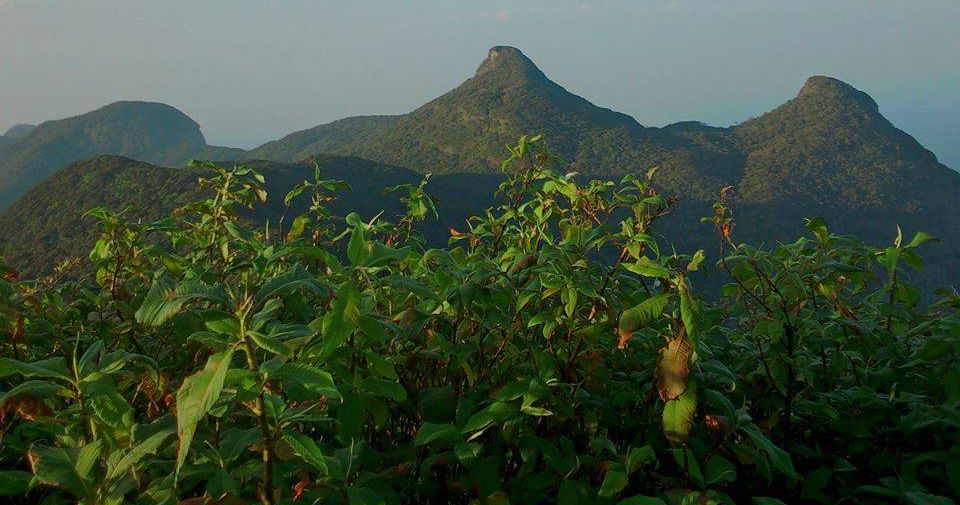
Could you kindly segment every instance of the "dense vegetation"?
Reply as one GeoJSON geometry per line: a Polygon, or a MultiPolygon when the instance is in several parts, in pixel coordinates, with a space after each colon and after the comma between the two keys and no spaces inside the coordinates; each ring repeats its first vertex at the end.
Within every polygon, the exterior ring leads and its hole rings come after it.
{"type": "MultiPolygon", "coordinates": [[[[160,167],[116,156],[102,156],[68,166],[35,187],[0,216],[0,255],[26,279],[51,273],[66,260],[78,267],[86,266],[73,260],[85,257],[100,235],[98,219],[85,213],[91,208],[103,206],[124,211],[125,219],[131,222],[151,222],[170,215],[175,209],[199,196],[196,179],[205,172],[196,168],[177,169],[160,167]]],[[[384,195],[384,187],[418,182],[423,177],[415,172],[358,158],[339,156],[319,156],[297,163],[251,161],[246,164],[265,175],[268,200],[242,214],[248,222],[275,221],[285,214],[292,215],[305,209],[308,203],[295,201],[288,210],[283,197],[290,189],[312,175],[315,163],[327,177],[347,181],[351,186],[329,205],[339,216],[355,212],[368,219],[382,211],[390,215],[398,213],[402,207],[396,195],[384,195]]],[[[441,176],[431,179],[431,191],[439,199],[437,206],[445,211],[441,220],[424,227],[424,231],[435,243],[442,244],[449,235],[446,231],[450,226],[459,226],[468,215],[482,211],[501,178],[492,176],[441,176]]]]}
{"type": "Polygon", "coordinates": [[[393,187],[406,209],[391,223],[382,216],[335,218],[328,206],[346,184],[314,175],[284,195],[285,203],[307,202],[280,222],[250,225],[244,210],[267,199],[264,177],[250,168],[209,166],[199,186],[208,195],[154,224],[139,224],[101,208],[102,234],[88,257],[96,274],[69,282],[57,276],[25,282],[11,269],[0,283],[1,361],[0,492],[16,503],[351,503],[625,503],[949,503],[960,494],[960,366],[960,298],[950,292],[924,307],[908,277],[923,264],[918,249],[932,238],[924,232],[879,249],[831,232],[820,218],[807,221],[808,236],[768,250],[736,241],[733,214],[722,196],[708,220],[716,230],[715,254],[671,252],[655,239],[656,226],[673,208],[643,177],[626,176],[621,182],[585,181],[549,170],[553,160],[536,137],[512,146],[498,203],[449,233],[449,246],[431,249],[418,231],[418,223],[436,218],[429,182],[393,187]],[[722,297],[712,303],[698,296],[690,277],[711,262],[729,275],[722,297]]]}

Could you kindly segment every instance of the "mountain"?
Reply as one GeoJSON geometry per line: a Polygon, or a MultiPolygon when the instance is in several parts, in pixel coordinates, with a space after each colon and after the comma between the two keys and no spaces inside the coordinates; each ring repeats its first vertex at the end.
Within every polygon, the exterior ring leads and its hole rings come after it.
{"type": "Polygon", "coordinates": [[[929,267],[926,275],[932,283],[960,283],[960,225],[956,218],[960,213],[960,174],[940,163],[932,153],[881,115],[875,101],[865,93],[841,81],[817,75],[808,79],[794,99],[766,114],[733,127],[728,134],[735,138],[744,156],[742,177],[735,182],[740,227],[748,240],[772,242],[802,233],[802,217],[823,216],[837,231],[855,234],[876,243],[889,242],[895,236],[897,224],[907,233],[923,230],[943,239],[926,251],[929,267]]]}
{"type": "Polygon", "coordinates": [[[257,158],[291,161],[322,152],[357,156],[431,173],[495,173],[505,153],[504,147],[523,133],[543,133],[558,155],[570,162],[569,169],[590,175],[621,175],[628,172],[643,172],[655,166],[667,166],[663,183],[674,182],[674,176],[704,181],[695,188],[687,184],[684,189],[689,192],[720,185],[713,175],[722,171],[730,162],[672,133],[655,128],[645,128],[630,116],[597,106],[554,83],[519,50],[511,47],[493,47],[472,77],[453,90],[405,115],[350,118],[298,132],[250,151],[247,155],[257,158]],[[719,166],[707,166],[708,158],[719,166]]]}
{"type": "Polygon", "coordinates": [[[156,164],[180,165],[192,158],[228,159],[239,155],[243,150],[207,146],[198,124],[177,109],[161,103],[128,101],[114,103],[97,110],[78,116],[65,119],[45,122],[30,131],[19,129],[23,135],[7,145],[0,152],[0,209],[6,208],[12,201],[48,176],[72,162],[104,154],[120,155],[156,164]]]}
{"type": "Polygon", "coordinates": [[[20,139],[24,137],[33,131],[36,127],[35,125],[25,124],[16,124],[8,129],[2,136],[12,140],[20,139]]]}
{"type": "MultiPolygon", "coordinates": [[[[690,120],[660,128],[643,126],[629,116],[594,105],[553,82],[517,49],[494,47],[472,77],[453,90],[405,115],[350,117],[295,133],[245,153],[206,147],[197,125],[181,114],[155,123],[146,138],[177,138],[163,149],[126,149],[127,156],[173,167],[189,157],[266,159],[276,163],[255,162],[286,178],[278,187],[304,177],[300,160],[321,155],[349,156],[329,158],[331,170],[370,194],[342,200],[369,210],[382,205],[379,189],[401,181],[414,181],[420,173],[437,173],[428,187],[453,205],[442,206],[442,221],[426,230],[433,237],[442,241],[447,224],[457,224],[467,212],[487,205],[498,178],[497,166],[506,153],[504,146],[523,134],[543,133],[556,154],[570,162],[556,170],[612,179],[658,167],[654,182],[664,193],[678,197],[680,203],[660,228],[678,250],[716,249],[710,227],[701,223],[724,186],[732,186],[731,201],[737,220],[736,237],[742,241],[771,244],[803,235],[803,218],[823,216],[835,232],[856,234],[877,245],[891,241],[898,223],[907,234],[923,229],[944,240],[929,250],[926,278],[937,284],[958,283],[960,273],[960,174],[939,163],[933,154],[885,119],[870,96],[839,80],[820,76],[809,78],[795,98],[765,114],[731,127],[714,127],[690,120]]],[[[0,232],[12,230],[15,223],[51,212],[40,204],[54,194],[83,201],[78,193],[97,189],[69,183],[87,164],[55,176],[58,186],[41,187],[18,202],[0,232]]],[[[107,203],[140,198],[111,192],[105,186],[136,186],[139,172],[113,168],[118,174],[104,180],[107,203]]],[[[7,175],[10,153],[23,154],[22,144],[51,129],[47,122],[12,147],[0,148],[0,177],[7,175]]],[[[36,151],[46,159],[59,152],[82,158],[88,150],[55,149],[59,144],[49,142],[36,151]]],[[[38,243],[39,226],[17,236],[25,243],[38,243]]],[[[29,248],[19,257],[29,263],[29,248]]],[[[60,230],[66,238],[71,232],[67,225],[60,230]]],[[[150,197],[163,200],[163,193],[155,192],[150,197]]],[[[279,212],[275,206],[264,212],[279,212]]]]}
{"type": "Polygon", "coordinates": [[[14,144],[16,141],[30,133],[32,130],[36,128],[34,125],[22,124],[17,124],[10,128],[2,135],[0,135],[0,157],[3,157],[3,147],[14,144]]]}
{"type": "MultiPolygon", "coordinates": [[[[175,208],[201,197],[202,193],[195,182],[203,170],[191,168],[165,168],[119,156],[101,156],[69,165],[33,188],[0,215],[0,258],[26,275],[47,274],[65,258],[86,256],[99,234],[99,226],[95,218],[83,216],[90,209],[102,206],[118,211],[128,204],[134,204],[127,215],[130,220],[148,222],[168,216],[175,208]]],[[[274,227],[284,211],[283,196],[296,184],[313,176],[315,161],[324,179],[346,180],[352,188],[342,193],[330,206],[336,215],[343,216],[353,211],[369,219],[381,211],[391,217],[402,211],[398,196],[385,196],[383,190],[390,185],[419,182],[422,176],[415,172],[354,157],[334,156],[318,156],[295,164],[256,160],[244,162],[266,175],[268,201],[248,217],[257,222],[271,219],[274,227]]],[[[449,226],[459,225],[467,214],[479,211],[487,201],[479,196],[492,194],[499,179],[488,176],[439,176],[431,180],[431,189],[438,197],[444,220],[427,230],[433,240],[444,240],[449,226]],[[468,203],[462,200],[467,193],[468,203]]],[[[286,214],[291,217],[304,210],[308,199],[304,196],[286,214]]]]}
{"type": "MultiPolygon", "coordinates": [[[[566,169],[592,176],[613,178],[659,166],[655,181],[665,193],[679,196],[682,203],[673,219],[682,230],[693,230],[725,185],[733,186],[732,200],[739,219],[738,237],[754,242],[785,240],[803,233],[803,217],[824,216],[838,232],[855,233],[872,242],[891,241],[897,222],[908,232],[920,228],[948,239],[933,255],[952,254],[960,238],[960,226],[952,219],[959,213],[960,175],[937,161],[933,154],[882,116],[876,103],[867,94],[835,78],[817,76],[809,78],[796,97],[772,111],[729,128],[712,127],[692,120],[661,128],[645,127],[626,115],[594,105],[549,80],[526,56],[513,47],[494,47],[472,77],[452,91],[403,116],[350,118],[296,133],[252,150],[250,156],[288,161],[321,152],[357,155],[427,173],[493,173],[505,153],[503,146],[522,134],[544,133],[557,154],[571,163],[566,169]]],[[[700,243],[681,236],[683,246],[700,243]]]]}
{"type": "Polygon", "coordinates": [[[130,218],[152,220],[167,214],[179,205],[192,200],[196,195],[196,175],[187,170],[163,169],[141,162],[115,156],[103,156],[80,162],[74,163],[45,180],[21,197],[0,216],[0,232],[4,236],[0,251],[6,262],[28,274],[47,273],[68,256],[82,256],[91,249],[98,235],[95,219],[84,214],[92,208],[103,206],[119,211],[127,204],[134,204],[137,208],[130,218]]]}

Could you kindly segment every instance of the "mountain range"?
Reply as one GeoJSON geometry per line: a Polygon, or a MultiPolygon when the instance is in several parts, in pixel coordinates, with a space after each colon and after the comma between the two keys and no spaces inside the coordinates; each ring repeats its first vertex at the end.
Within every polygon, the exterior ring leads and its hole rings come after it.
{"type": "MultiPolygon", "coordinates": [[[[923,277],[943,285],[960,281],[960,174],[938,162],[933,154],[881,116],[877,104],[866,94],[841,81],[823,76],[810,77],[792,100],[763,115],[725,129],[688,121],[660,128],[643,126],[630,116],[595,105],[554,83],[518,49],[494,46],[473,76],[451,91],[404,115],[349,117],[292,134],[249,151],[208,146],[196,122],[174,108],[158,103],[120,102],[80,116],[24,128],[0,141],[0,208],[10,207],[0,218],[6,260],[36,273],[49,269],[54,258],[83,253],[92,238],[88,226],[74,220],[92,204],[138,203],[147,219],[166,213],[194,182],[188,171],[158,167],[182,167],[187,159],[257,160],[277,191],[311,172],[305,158],[321,159],[325,175],[350,180],[355,188],[341,203],[367,212],[384,203],[378,188],[415,180],[423,173],[438,174],[428,187],[440,193],[442,221],[427,232],[439,240],[447,226],[489,203],[506,145],[522,134],[543,133],[553,151],[569,163],[561,171],[575,171],[590,177],[613,178],[658,167],[655,182],[666,194],[678,196],[681,202],[661,231],[679,248],[716,248],[708,226],[699,223],[726,184],[733,187],[731,202],[738,218],[737,237],[745,241],[772,243],[801,235],[804,217],[823,216],[835,231],[856,234],[873,243],[892,241],[898,223],[907,233],[922,229],[944,239],[927,253],[929,266],[923,277]],[[59,202],[49,206],[53,194],[59,202]]],[[[279,203],[271,203],[264,216],[277,215],[279,203]]]]}

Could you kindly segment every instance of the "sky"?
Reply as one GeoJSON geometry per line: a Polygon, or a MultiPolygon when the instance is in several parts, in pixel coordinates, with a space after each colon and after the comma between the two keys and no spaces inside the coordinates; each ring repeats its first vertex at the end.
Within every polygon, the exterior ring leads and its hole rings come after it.
{"type": "Polygon", "coordinates": [[[945,165],[960,168],[960,0],[511,0],[346,0],[336,1],[270,0],[0,0],[0,128],[80,114],[117,100],[152,100],[174,105],[197,121],[211,144],[249,148],[292,132],[351,115],[405,113],[470,78],[492,45],[511,45],[520,48],[553,80],[598,105],[630,114],[643,125],[658,126],[690,119],[724,127],[761,114],[793,97],[809,75],[835,76],[872,95],[887,118],[932,150],[945,165]]]}

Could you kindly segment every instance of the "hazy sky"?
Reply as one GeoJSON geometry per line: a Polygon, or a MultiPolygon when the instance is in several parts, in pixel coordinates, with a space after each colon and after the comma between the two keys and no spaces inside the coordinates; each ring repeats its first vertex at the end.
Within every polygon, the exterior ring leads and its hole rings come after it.
{"type": "Polygon", "coordinates": [[[837,77],[872,95],[888,118],[936,153],[947,164],[960,169],[960,0],[597,0],[593,1],[359,0],[325,1],[271,0],[0,0],[0,127],[73,115],[122,99],[158,100],[179,108],[199,122],[210,144],[250,147],[290,132],[351,115],[405,113],[470,78],[491,45],[519,46],[551,79],[597,104],[633,115],[643,124],[658,126],[681,120],[698,120],[726,126],[763,113],[795,95],[807,76],[821,74],[837,77]]]}

